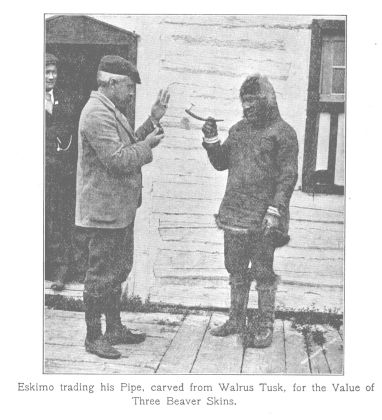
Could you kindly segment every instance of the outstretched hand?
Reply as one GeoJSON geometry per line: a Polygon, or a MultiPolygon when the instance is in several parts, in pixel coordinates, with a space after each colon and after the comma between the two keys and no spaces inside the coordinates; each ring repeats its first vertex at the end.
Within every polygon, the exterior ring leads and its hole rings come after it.
{"type": "Polygon", "coordinates": [[[165,114],[166,113],[170,97],[170,95],[167,89],[165,90],[161,89],[158,95],[156,100],[151,109],[151,117],[158,122],[160,121],[160,120],[165,114]]]}
{"type": "Polygon", "coordinates": [[[163,130],[161,134],[160,132],[161,128],[160,127],[156,127],[149,135],[148,134],[144,141],[146,141],[150,148],[155,148],[160,142],[164,137],[164,135],[163,130]]]}

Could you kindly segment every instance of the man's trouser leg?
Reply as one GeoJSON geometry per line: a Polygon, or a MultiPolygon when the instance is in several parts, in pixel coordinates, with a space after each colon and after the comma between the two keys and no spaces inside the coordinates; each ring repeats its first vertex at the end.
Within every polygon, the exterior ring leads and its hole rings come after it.
{"type": "Polygon", "coordinates": [[[53,281],[52,288],[58,290],[62,290],[67,279],[69,273],[71,257],[71,247],[68,235],[70,228],[67,222],[66,211],[67,205],[64,185],[59,179],[54,178],[46,182],[45,205],[45,271],[46,279],[53,281]]]}
{"type": "Polygon", "coordinates": [[[79,283],[84,283],[86,274],[89,256],[89,250],[87,244],[88,239],[86,234],[81,229],[76,227],[73,232],[72,236],[73,250],[74,267],[73,274],[73,281],[79,283]]]}
{"type": "Polygon", "coordinates": [[[270,240],[262,239],[253,241],[251,249],[251,274],[256,280],[256,287],[258,294],[258,311],[253,323],[250,327],[245,342],[248,347],[264,348],[271,345],[273,337],[273,327],[275,315],[275,301],[278,276],[276,276],[273,270],[273,262],[275,249],[270,240]]]}
{"type": "Polygon", "coordinates": [[[225,232],[224,238],[225,254],[225,265],[227,270],[230,274],[230,289],[231,296],[229,318],[224,324],[210,330],[211,334],[217,336],[226,336],[242,332],[245,326],[250,286],[250,279],[248,275],[249,256],[248,247],[248,239],[246,235],[239,235],[225,232]]]}
{"type": "Polygon", "coordinates": [[[98,330],[98,338],[94,339],[93,330],[93,325],[99,325],[102,313],[107,314],[114,300],[115,292],[120,286],[122,268],[124,263],[122,256],[125,238],[127,229],[95,229],[79,228],[87,237],[87,243],[89,259],[85,279],[84,292],[85,316],[88,334],[85,343],[86,350],[101,357],[108,358],[117,358],[122,355],[115,349],[110,344],[102,333],[99,337],[99,327],[98,330]]]}
{"type": "Polygon", "coordinates": [[[146,336],[144,333],[126,328],[121,321],[121,284],[126,280],[130,273],[133,266],[134,248],[134,221],[126,229],[121,245],[118,258],[120,262],[118,276],[110,293],[106,302],[105,310],[106,324],[105,338],[113,345],[122,344],[136,344],[145,340],[146,336]]]}

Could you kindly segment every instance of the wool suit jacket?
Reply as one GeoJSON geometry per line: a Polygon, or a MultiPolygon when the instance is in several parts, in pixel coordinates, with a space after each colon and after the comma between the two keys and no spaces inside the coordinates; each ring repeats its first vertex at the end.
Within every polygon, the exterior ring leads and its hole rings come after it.
{"type": "Polygon", "coordinates": [[[79,112],[79,102],[74,96],[63,90],[59,89],[53,89],[54,101],[52,114],[45,111],[45,153],[46,178],[47,182],[54,182],[59,179],[69,176],[75,177],[75,171],[77,160],[77,132],[79,112]]]}
{"type": "Polygon", "coordinates": [[[153,156],[150,146],[143,141],[149,133],[153,131],[154,127],[150,119],[146,120],[144,124],[134,133],[124,115],[101,92],[93,91],[80,116],[78,135],[78,150],[76,200],[76,225],[81,227],[117,229],[126,227],[134,220],[136,211],[140,204],[141,197],[142,181],[141,167],[152,161],[153,156]]]}

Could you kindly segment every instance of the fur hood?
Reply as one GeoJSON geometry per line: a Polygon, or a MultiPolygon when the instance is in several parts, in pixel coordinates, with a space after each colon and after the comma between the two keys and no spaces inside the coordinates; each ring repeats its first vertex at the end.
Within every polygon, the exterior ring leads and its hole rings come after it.
{"type": "Polygon", "coordinates": [[[276,120],[280,117],[275,91],[272,85],[267,77],[258,73],[248,76],[243,83],[240,89],[240,98],[247,94],[256,95],[264,99],[264,105],[266,108],[266,114],[265,121],[262,122],[261,126],[267,126],[272,124],[276,120]]]}

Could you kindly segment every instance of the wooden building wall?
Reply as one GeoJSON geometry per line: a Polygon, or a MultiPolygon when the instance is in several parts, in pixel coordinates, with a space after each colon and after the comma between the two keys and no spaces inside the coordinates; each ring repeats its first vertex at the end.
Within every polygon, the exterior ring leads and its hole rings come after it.
{"type": "MultiPolygon", "coordinates": [[[[143,83],[137,90],[137,124],[145,119],[159,88],[170,85],[171,99],[167,115],[163,121],[167,136],[154,153],[154,162],[144,168],[144,203],[137,216],[135,269],[129,283],[129,292],[156,300],[194,305],[227,306],[227,277],[224,267],[222,234],[214,225],[213,214],[217,212],[225,187],[226,173],[219,173],[212,168],[201,145],[201,123],[188,118],[184,111],[193,102],[198,113],[223,118],[224,122],[219,125],[220,137],[224,139],[230,126],[241,118],[241,108],[238,93],[241,84],[247,75],[257,72],[267,74],[275,88],[282,117],[296,129],[300,146],[300,186],[305,125],[310,46],[310,17],[276,16],[103,16],[98,18],[128,30],[135,30],[140,36],[138,44],[138,66],[143,83]]],[[[275,268],[284,278],[280,296],[285,295],[282,305],[305,307],[312,303],[341,309],[343,266],[343,199],[339,197],[311,197],[296,191],[292,204],[291,244],[277,252],[275,268]]]]}

